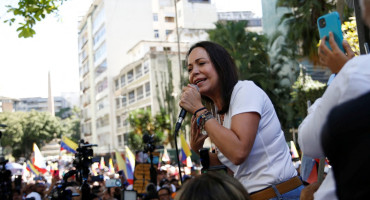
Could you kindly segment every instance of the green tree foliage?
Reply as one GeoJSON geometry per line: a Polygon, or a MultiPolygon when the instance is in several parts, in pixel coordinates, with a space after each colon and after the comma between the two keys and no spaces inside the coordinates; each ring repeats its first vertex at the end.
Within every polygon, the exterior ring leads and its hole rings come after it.
{"type": "Polygon", "coordinates": [[[267,70],[266,68],[269,64],[267,49],[268,40],[265,36],[252,32],[246,32],[245,29],[247,22],[245,21],[233,22],[230,21],[226,22],[216,22],[216,29],[208,31],[210,40],[219,44],[223,46],[230,54],[234,59],[234,60],[239,72],[239,79],[256,80],[258,85],[262,77],[264,77],[267,70]]]}
{"type": "MultiPolygon", "coordinates": [[[[80,110],[78,107],[74,106],[72,109],[68,108],[63,110],[66,111],[70,114],[65,115],[62,113],[58,113],[62,116],[68,116],[68,117],[61,120],[60,120],[63,130],[64,136],[68,137],[68,138],[77,143],[78,143],[81,138],[81,121],[80,110]]],[[[59,117],[57,113],[56,116],[58,116],[59,117]]]]}
{"type": "Polygon", "coordinates": [[[282,73],[282,69],[286,60],[282,55],[278,54],[271,59],[270,58],[268,52],[270,45],[269,40],[263,35],[259,35],[255,33],[244,31],[247,24],[244,20],[237,22],[216,22],[216,29],[208,31],[210,40],[222,45],[231,55],[233,57],[238,69],[240,79],[252,80],[265,91],[271,100],[275,108],[283,127],[286,131],[288,128],[289,103],[290,81],[288,77],[282,73]],[[288,84],[283,82],[286,78],[288,84]]]}
{"type": "Polygon", "coordinates": [[[155,120],[155,124],[161,124],[163,130],[167,130],[165,135],[164,143],[166,144],[170,143],[172,147],[174,143],[174,136],[173,132],[174,128],[174,123],[176,122],[178,110],[178,105],[174,95],[174,86],[172,82],[173,78],[172,69],[172,64],[168,56],[166,51],[166,55],[167,61],[166,65],[168,73],[156,73],[157,79],[162,81],[156,83],[156,90],[157,94],[157,100],[159,104],[160,110],[160,115],[156,115],[155,120]],[[161,75],[160,79],[158,79],[158,75],[161,75]]]}
{"type": "Polygon", "coordinates": [[[163,144],[164,136],[168,130],[169,124],[169,117],[165,113],[165,111],[162,111],[153,117],[150,110],[139,109],[130,113],[128,121],[133,131],[129,132],[128,142],[130,149],[135,150],[144,150],[145,145],[142,140],[143,134],[148,134],[155,139],[153,145],[158,145],[163,144]]]}
{"type": "Polygon", "coordinates": [[[291,51],[291,58],[293,59],[307,57],[314,65],[318,64],[317,45],[319,41],[319,37],[317,25],[317,19],[321,16],[328,13],[336,8],[335,5],[335,0],[299,0],[301,1],[293,0],[278,0],[276,6],[277,7],[283,7],[288,8],[290,12],[285,13],[280,20],[280,24],[286,25],[287,33],[286,32],[285,42],[291,51]]]}
{"type": "Polygon", "coordinates": [[[312,80],[312,78],[308,75],[303,75],[302,70],[297,80],[292,87],[293,91],[291,92],[292,102],[292,106],[296,114],[295,113],[294,120],[293,118],[295,127],[299,127],[298,126],[307,115],[307,103],[309,100],[312,104],[317,99],[321,97],[326,89],[326,84],[324,84],[318,81],[312,80]]]}
{"type": "Polygon", "coordinates": [[[52,116],[46,112],[42,112],[33,111],[29,112],[16,112],[12,113],[8,112],[0,113],[0,123],[8,126],[5,130],[2,138],[1,143],[3,147],[12,147],[12,155],[17,158],[21,156],[29,157],[32,152],[33,143],[35,143],[40,147],[44,144],[48,142],[55,137],[60,137],[64,133],[63,128],[58,118],[52,116]]]}
{"type": "Polygon", "coordinates": [[[17,21],[21,21],[17,24],[18,26],[17,31],[19,32],[18,37],[21,38],[21,37],[25,38],[32,37],[36,33],[33,27],[37,21],[40,21],[45,18],[47,14],[55,13],[58,11],[58,7],[65,1],[63,0],[18,0],[18,4],[14,7],[10,5],[7,5],[8,13],[11,13],[15,16],[11,18],[4,21],[4,23],[8,23],[9,25],[13,25],[17,21]]]}

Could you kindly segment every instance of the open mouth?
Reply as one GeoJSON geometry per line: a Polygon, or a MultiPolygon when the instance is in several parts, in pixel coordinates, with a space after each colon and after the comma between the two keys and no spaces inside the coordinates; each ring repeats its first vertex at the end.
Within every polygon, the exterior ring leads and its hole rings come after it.
{"type": "Polygon", "coordinates": [[[197,85],[202,82],[206,80],[207,79],[199,79],[194,82],[196,85],[197,85]]]}

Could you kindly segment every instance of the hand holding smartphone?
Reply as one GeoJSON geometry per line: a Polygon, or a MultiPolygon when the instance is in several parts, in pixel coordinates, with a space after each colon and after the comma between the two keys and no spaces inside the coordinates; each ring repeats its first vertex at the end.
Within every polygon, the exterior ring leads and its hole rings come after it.
{"type": "Polygon", "coordinates": [[[325,44],[331,51],[332,49],[329,43],[329,32],[332,32],[334,36],[334,39],[339,48],[345,53],[345,51],[342,44],[343,40],[343,36],[341,28],[341,23],[339,15],[337,12],[333,12],[322,16],[318,18],[317,23],[320,36],[320,40],[321,39],[325,36],[326,36],[325,44]]]}

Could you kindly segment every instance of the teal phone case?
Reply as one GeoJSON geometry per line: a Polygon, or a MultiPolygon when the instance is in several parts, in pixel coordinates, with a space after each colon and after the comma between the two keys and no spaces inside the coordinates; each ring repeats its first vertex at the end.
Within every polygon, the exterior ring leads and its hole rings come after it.
{"type": "Polygon", "coordinates": [[[321,39],[325,36],[327,36],[326,41],[326,45],[332,50],[329,43],[329,32],[332,32],[334,36],[335,41],[339,47],[344,53],[345,51],[342,44],[343,38],[343,36],[341,28],[341,23],[340,18],[338,12],[333,12],[322,16],[318,18],[317,23],[318,28],[320,36],[320,40],[321,39]],[[325,27],[320,27],[320,20],[323,19],[325,20],[325,27]]]}

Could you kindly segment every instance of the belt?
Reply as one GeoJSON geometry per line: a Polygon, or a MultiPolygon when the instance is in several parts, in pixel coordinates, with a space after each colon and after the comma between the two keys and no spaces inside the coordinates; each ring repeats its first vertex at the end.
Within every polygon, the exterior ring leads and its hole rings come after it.
{"type": "MultiPolygon", "coordinates": [[[[276,185],[275,186],[281,195],[282,194],[286,193],[302,185],[302,183],[299,177],[297,176],[294,177],[286,181],[276,185]]],[[[273,198],[277,196],[277,195],[274,189],[271,186],[267,188],[252,194],[250,196],[252,200],[265,200],[273,198]]]]}

